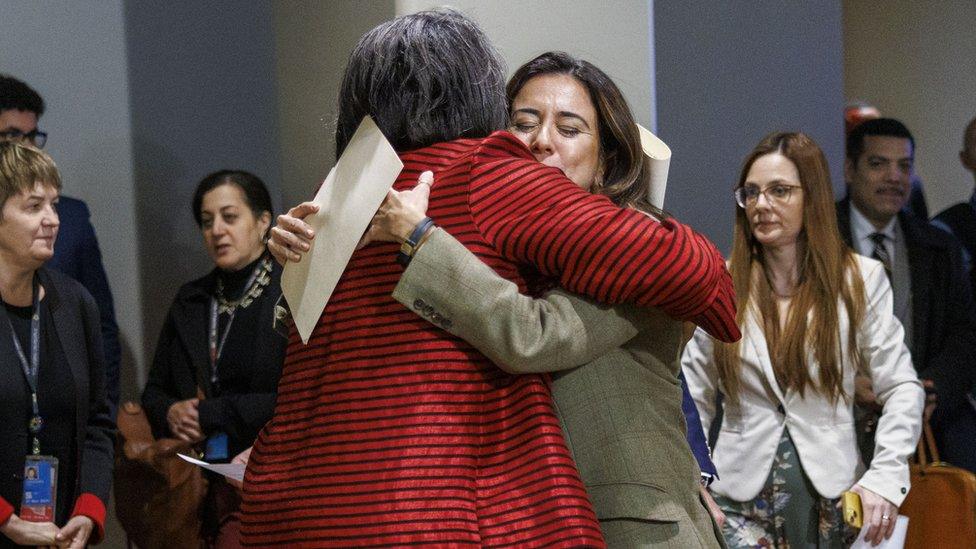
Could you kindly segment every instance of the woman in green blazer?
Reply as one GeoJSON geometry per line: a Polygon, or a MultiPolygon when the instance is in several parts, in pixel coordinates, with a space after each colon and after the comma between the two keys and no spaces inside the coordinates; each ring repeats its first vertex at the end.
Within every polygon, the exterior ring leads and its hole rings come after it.
{"type": "MultiPolygon", "coordinates": [[[[678,359],[682,342],[682,324],[657,311],[624,306],[608,308],[555,288],[541,300],[521,295],[517,286],[499,276],[446,232],[435,228],[417,248],[393,295],[397,300],[426,319],[465,340],[510,373],[553,372],[552,396],[569,446],[594,505],[609,546],[718,547],[721,539],[699,493],[700,472],[686,440],[678,359]]],[[[582,187],[653,215],[663,214],[648,203],[648,184],[637,129],[623,96],[605,73],[590,64],[561,53],[546,53],[518,69],[508,84],[512,132],[528,146],[539,162],[558,167],[582,187]]],[[[425,216],[427,186],[414,191],[389,196],[366,239],[403,240],[425,216]]],[[[303,245],[305,225],[298,220],[312,210],[303,204],[280,218],[268,247],[281,260],[297,260],[303,245]]]]}

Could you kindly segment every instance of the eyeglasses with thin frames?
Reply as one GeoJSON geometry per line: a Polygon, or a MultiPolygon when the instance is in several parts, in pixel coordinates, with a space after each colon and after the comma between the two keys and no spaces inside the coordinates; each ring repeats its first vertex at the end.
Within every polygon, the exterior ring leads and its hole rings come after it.
{"type": "Polygon", "coordinates": [[[744,209],[749,206],[752,206],[756,204],[760,195],[764,196],[767,202],[773,205],[784,205],[789,203],[794,189],[798,189],[803,190],[801,186],[797,185],[775,184],[761,190],[757,186],[749,185],[737,188],[734,192],[734,197],[738,206],[744,209]]]}
{"type": "Polygon", "coordinates": [[[4,131],[0,131],[0,140],[11,141],[26,141],[38,148],[43,148],[46,143],[47,137],[47,133],[36,129],[25,133],[17,129],[11,129],[4,131]]]}

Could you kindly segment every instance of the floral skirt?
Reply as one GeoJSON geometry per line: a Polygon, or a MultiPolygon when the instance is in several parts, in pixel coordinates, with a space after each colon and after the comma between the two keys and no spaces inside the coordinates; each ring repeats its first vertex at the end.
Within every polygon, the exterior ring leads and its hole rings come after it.
{"type": "Polygon", "coordinates": [[[769,548],[786,549],[809,548],[841,548],[849,546],[855,539],[857,532],[847,527],[838,504],[839,499],[827,499],[818,494],[803,471],[794,445],[788,431],[784,429],[770,473],[763,489],[755,499],[745,502],[738,502],[718,495],[714,498],[728,518],[722,530],[729,548],[769,548]]]}

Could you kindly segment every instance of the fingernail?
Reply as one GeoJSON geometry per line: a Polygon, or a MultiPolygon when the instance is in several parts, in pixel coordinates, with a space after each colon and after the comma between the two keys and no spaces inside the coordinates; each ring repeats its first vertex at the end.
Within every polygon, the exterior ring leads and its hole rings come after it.
{"type": "Polygon", "coordinates": [[[302,243],[302,249],[306,251],[308,251],[310,248],[309,244],[305,243],[302,243]]]}
{"type": "Polygon", "coordinates": [[[418,183],[422,184],[426,184],[430,185],[433,181],[433,175],[432,171],[425,171],[420,174],[419,178],[418,183]]]}
{"type": "Polygon", "coordinates": [[[311,230],[307,230],[306,233],[309,238],[313,237],[314,236],[314,232],[311,230]]]}

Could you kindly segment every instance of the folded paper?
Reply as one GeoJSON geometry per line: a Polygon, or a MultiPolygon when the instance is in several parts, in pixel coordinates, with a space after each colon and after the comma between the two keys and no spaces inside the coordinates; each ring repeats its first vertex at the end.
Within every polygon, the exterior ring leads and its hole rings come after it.
{"type": "Polygon", "coordinates": [[[329,174],[313,201],[320,206],[319,212],[304,219],[316,233],[310,248],[299,263],[289,262],[285,265],[281,281],[282,290],[303,343],[307,343],[353,253],[358,242],[402,169],[403,165],[393,148],[370,117],[365,117],[335,166],[329,174]]]}
{"type": "Polygon", "coordinates": [[[641,144],[645,156],[644,161],[645,167],[650,175],[649,201],[656,207],[663,209],[669,168],[671,156],[671,150],[661,139],[639,124],[637,126],[640,134],[641,144]]]}
{"type": "Polygon", "coordinates": [[[244,478],[245,469],[245,465],[240,463],[229,463],[213,464],[182,454],[176,454],[181,458],[188,462],[203,468],[217,473],[228,478],[242,482],[244,478]]]}

